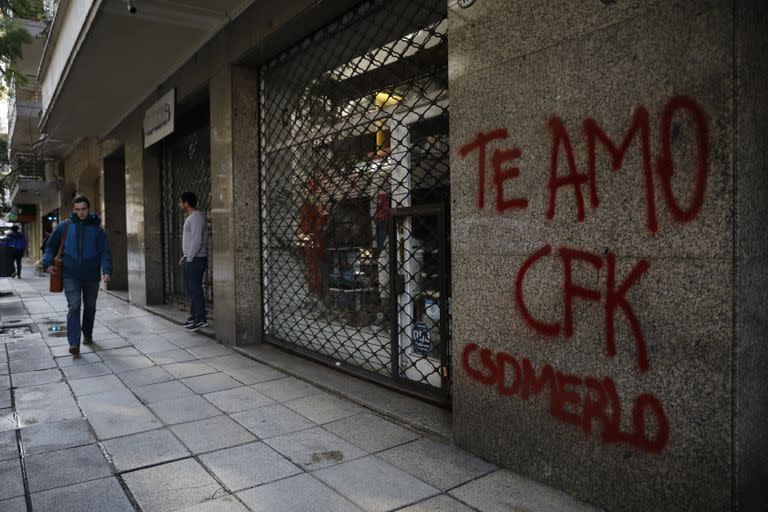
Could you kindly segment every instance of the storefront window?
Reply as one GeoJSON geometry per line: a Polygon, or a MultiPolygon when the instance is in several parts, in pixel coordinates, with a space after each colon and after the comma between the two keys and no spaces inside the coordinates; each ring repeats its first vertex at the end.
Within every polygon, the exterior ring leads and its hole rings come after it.
{"type": "Polygon", "coordinates": [[[367,3],[275,60],[262,71],[262,222],[263,230],[266,334],[272,341],[300,348],[401,383],[447,395],[450,321],[449,214],[450,180],[449,173],[446,9],[444,1],[394,1],[367,3]]]}

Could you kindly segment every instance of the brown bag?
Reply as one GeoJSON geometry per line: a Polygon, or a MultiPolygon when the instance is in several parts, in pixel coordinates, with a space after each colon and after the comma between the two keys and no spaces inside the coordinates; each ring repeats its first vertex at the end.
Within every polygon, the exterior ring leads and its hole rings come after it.
{"type": "Polygon", "coordinates": [[[65,221],[66,223],[63,234],[57,254],[54,260],[55,273],[50,276],[50,282],[49,291],[55,293],[63,292],[63,262],[61,257],[70,223],[69,221],[65,221]]]}

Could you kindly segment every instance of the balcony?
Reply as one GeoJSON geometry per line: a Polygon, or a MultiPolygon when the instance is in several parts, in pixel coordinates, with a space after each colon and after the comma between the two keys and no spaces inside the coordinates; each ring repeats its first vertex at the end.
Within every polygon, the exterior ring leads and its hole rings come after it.
{"type": "Polygon", "coordinates": [[[125,3],[119,0],[58,0],[56,8],[39,70],[42,102],[41,129],[48,137],[73,142],[81,137],[103,138],[117,125],[163,81],[183,64],[224,26],[242,12],[253,0],[159,0],[136,2],[137,13],[130,14],[125,3]]]}
{"type": "Polygon", "coordinates": [[[46,160],[30,157],[19,157],[14,162],[13,169],[10,174],[6,179],[7,186],[10,191],[9,198],[11,204],[37,204],[46,199],[51,194],[56,194],[59,189],[59,183],[55,181],[46,181],[46,160]]]}
{"type": "Polygon", "coordinates": [[[41,90],[37,80],[37,74],[44,47],[44,31],[47,24],[42,20],[17,18],[15,21],[22,25],[32,37],[32,41],[22,47],[22,55],[15,63],[15,67],[21,72],[25,80],[12,86],[9,92],[8,109],[8,143],[12,153],[32,153],[32,145],[39,137],[39,122],[41,110],[41,90]]]}

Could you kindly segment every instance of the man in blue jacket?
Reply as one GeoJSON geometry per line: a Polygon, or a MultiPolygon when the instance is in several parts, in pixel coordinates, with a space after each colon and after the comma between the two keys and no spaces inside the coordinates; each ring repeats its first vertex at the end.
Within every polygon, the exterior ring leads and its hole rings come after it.
{"type": "Polygon", "coordinates": [[[22,259],[25,253],[27,245],[27,241],[23,233],[19,233],[19,226],[13,225],[10,232],[6,237],[10,246],[14,249],[14,261],[16,269],[14,277],[21,278],[21,267],[22,259]]]}
{"type": "Polygon", "coordinates": [[[51,275],[56,273],[54,261],[66,229],[67,231],[61,258],[63,262],[63,285],[68,304],[67,325],[67,336],[70,347],[69,352],[74,355],[79,355],[81,331],[83,336],[83,344],[91,344],[99,285],[102,274],[105,283],[110,281],[112,269],[111,255],[106,234],[100,225],[101,221],[97,215],[90,213],[90,201],[83,195],[77,195],[73,201],[73,212],[69,220],[62,222],[58,225],[48,241],[42,263],[43,268],[51,275]],[[81,324],[81,301],[83,306],[81,324]]]}

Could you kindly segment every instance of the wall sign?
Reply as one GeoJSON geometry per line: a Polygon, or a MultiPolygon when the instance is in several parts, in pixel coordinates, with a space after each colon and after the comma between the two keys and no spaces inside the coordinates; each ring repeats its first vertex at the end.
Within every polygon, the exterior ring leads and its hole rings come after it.
{"type": "Polygon", "coordinates": [[[175,117],[175,89],[171,89],[154,104],[146,110],[143,121],[144,141],[144,148],[148,148],[174,131],[175,117]]]}

